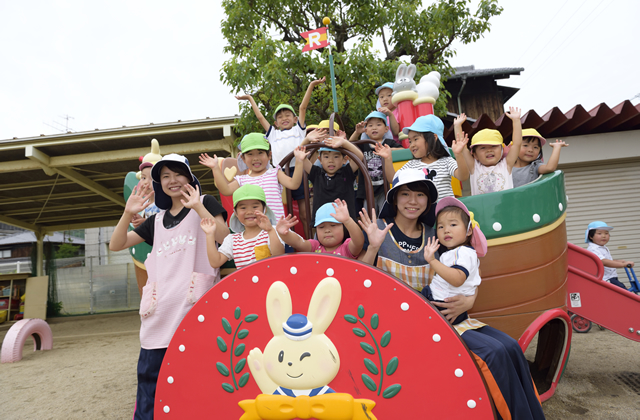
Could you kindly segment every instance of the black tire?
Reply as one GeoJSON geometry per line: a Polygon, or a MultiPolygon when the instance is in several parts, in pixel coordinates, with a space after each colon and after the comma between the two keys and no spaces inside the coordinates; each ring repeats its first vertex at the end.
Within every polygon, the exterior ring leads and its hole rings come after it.
{"type": "Polygon", "coordinates": [[[592,322],[585,318],[581,317],[576,314],[571,316],[571,323],[573,330],[577,333],[587,333],[591,330],[592,326],[592,322]]]}

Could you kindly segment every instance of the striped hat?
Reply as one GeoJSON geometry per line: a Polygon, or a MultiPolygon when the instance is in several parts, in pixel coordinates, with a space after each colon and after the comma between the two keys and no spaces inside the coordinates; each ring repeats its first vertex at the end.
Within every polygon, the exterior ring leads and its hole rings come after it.
{"type": "Polygon", "coordinates": [[[307,318],[307,317],[301,314],[292,314],[283,324],[283,328],[285,336],[290,339],[296,341],[301,341],[305,340],[311,336],[312,330],[312,324],[307,318]]]}

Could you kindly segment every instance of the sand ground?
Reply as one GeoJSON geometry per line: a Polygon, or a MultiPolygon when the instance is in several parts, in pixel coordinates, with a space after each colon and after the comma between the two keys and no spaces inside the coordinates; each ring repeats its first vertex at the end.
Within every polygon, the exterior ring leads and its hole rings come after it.
{"type": "MultiPolygon", "coordinates": [[[[55,340],[53,351],[33,352],[32,340],[27,340],[21,362],[0,365],[0,418],[7,420],[26,419],[131,419],[134,407],[136,380],[136,364],[139,351],[138,331],[140,324],[137,312],[49,319],[55,340]]],[[[588,334],[574,334],[569,361],[563,377],[554,396],[542,405],[548,419],[640,419],[640,344],[623,338],[609,331],[602,331],[595,327],[588,334]]],[[[0,328],[0,340],[4,339],[9,324],[2,324],[0,328]]]]}

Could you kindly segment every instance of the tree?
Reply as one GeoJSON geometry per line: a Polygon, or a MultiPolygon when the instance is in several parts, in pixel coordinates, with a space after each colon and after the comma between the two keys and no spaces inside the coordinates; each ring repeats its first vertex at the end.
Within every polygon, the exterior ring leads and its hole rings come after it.
{"type": "MultiPolygon", "coordinates": [[[[452,70],[448,61],[455,53],[451,46],[456,40],[465,44],[475,41],[490,29],[489,19],[500,14],[502,10],[495,0],[481,0],[474,14],[469,9],[470,0],[441,0],[424,8],[420,0],[391,1],[387,0],[223,0],[226,17],[222,22],[222,34],[228,42],[223,51],[233,56],[224,63],[220,79],[234,91],[253,94],[267,119],[273,121],[273,111],[280,103],[289,103],[297,109],[311,80],[327,76],[327,85],[316,88],[307,111],[306,121],[310,124],[328,118],[333,109],[329,76],[328,49],[302,53],[303,39],[299,34],[322,26],[322,18],[327,15],[332,21],[329,27],[334,58],[339,112],[348,132],[373,109],[376,103],[375,88],[385,82],[394,80],[397,66],[403,58],[417,65],[416,79],[435,69],[446,78],[452,70]],[[382,39],[383,53],[373,48],[374,39],[382,39]]],[[[241,134],[262,130],[247,103],[241,103],[242,112],[236,127],[241,134]]],[[[436,114],[446,115],[446,102],[450,95],[441,88],[441,94],[436,106],[436,114]]]]}

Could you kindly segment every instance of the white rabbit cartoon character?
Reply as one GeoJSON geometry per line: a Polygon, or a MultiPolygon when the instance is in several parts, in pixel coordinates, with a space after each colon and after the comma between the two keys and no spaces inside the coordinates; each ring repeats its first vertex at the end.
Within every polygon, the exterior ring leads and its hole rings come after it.
{"type": "Polygon", "coordinates": [[[263,394],[273,394],[294,397],[305,395],[310,397],[335,392],[327,385],[337,376],[340,366],[340,358],[336,347],[325,333],[336,315],[341,299],[341,285],[335,278],[327,277],[320,282],[315,289],[310,302],[307,316],[300,314],[292,314],[292,302],[288,287],[280,281],[274,282],[269,289],[266,301],[266,310],[269,324],[274,336],[265,347],[264,354],[257,347],[250,351],[248,358],[250,371],[263,394]]]}
{"type": "Polygon", "coordinates": [[[397,69],[396,73],[396,77],[393,90],[394,94],[401,92],[410,91],[417,92],[417,87],[414,79],[416,72],[416,67],[413,63],[408,66],[404,64],[400,64],[397,69]]]}

